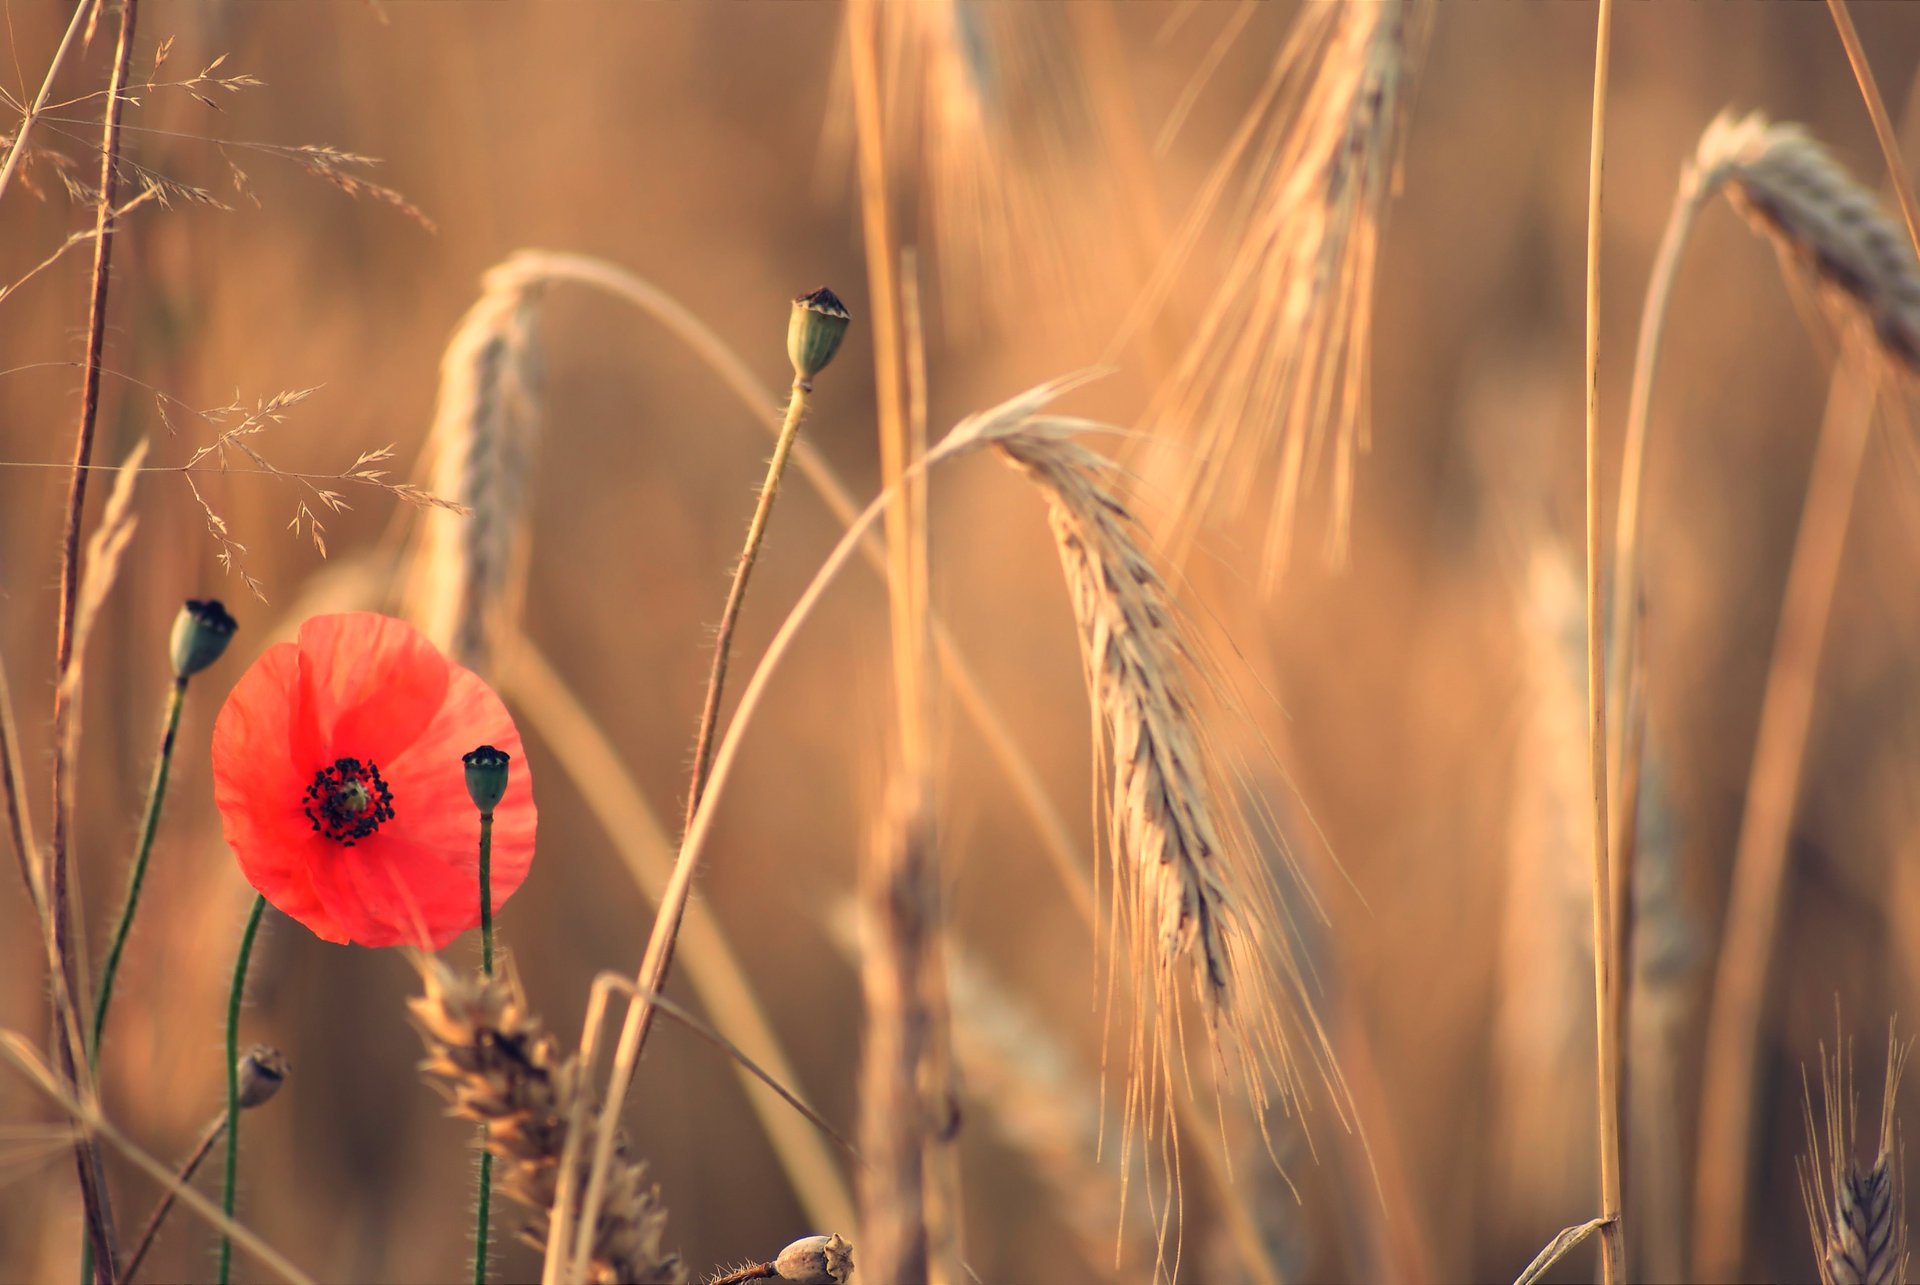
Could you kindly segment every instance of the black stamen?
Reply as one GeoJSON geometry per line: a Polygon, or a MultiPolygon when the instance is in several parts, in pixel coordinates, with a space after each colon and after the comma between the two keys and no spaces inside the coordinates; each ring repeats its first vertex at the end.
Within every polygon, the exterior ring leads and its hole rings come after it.
{"type": "Polygon", "coordinates": [[[304,796],[307,801],[303,808],[314,830],[345,846],[351,846],[376,832],[380,825],[394,817],[393,794],[375,764],[344,756],[316,773],[304,796]]]}

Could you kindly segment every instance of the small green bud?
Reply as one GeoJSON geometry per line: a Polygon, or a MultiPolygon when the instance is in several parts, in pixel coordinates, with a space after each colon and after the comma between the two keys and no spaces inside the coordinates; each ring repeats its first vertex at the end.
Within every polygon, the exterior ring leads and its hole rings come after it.
{"type": "Polygon", "coordinates": [[[170,638],[171,661],[177,680],[184,681],[213,664],[227,650],[238,624],[217,599],[187,601],[176,618],[170,638]]]}
{"type": "Polygon", "coordinates": [[[797,1285],[841,1285],[849,1280],[853,1272],[852,1246],[838,1234],[823,1236],[810,1236],[794,1242],[781,1251],[774,1262],[779,1281],[797,1285]]]}
{"type": "Polygon", "coordinates": [[[238,1069],[238,1105],[244,1109],[250,1109],[263,1104],[276,1094],[290,1072],[290,1066],[284,1055],[277,1049],[263,1045],[255,1045],[242,1055],[238,1069]]]}
{"type": "Polygon", "coordinates": [[[483,745],[463,756],[466,783],[471,799],[482,814],[491,814],[503,797],[508,785],[510,754],[489,745],[483,745]]]}
{"type": "Polygon", "coordinates": [[[850,323],[850,313],[830,289],[824,287],[794,298],[788,334],[788,351],[797,382],[804,387],[810,387],[812,378],[828,365],[836,353],[850,323]]]}

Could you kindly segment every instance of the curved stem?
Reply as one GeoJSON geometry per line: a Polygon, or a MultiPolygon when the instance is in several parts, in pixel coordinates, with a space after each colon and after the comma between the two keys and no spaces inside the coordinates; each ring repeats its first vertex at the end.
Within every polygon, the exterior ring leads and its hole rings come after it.
{"type": "MultiPolygon", "coordinates": [[[[264,896],[256,896],[246,922],[238,953],[229,997],[226,1030],[227,1097],[225,1162],[222,1211],[230,1221],[235,1210],[238,1151],[239,1087],[238,1026],[250,956],[266,904],[264,896]]],[[[221,1285],[229,1285],[231,1263],[231,1237],[223,1232],[219,1250],[218,1279],[221,1285]]]]}
{"type": "MultiPolygon", "coordinates": [[[[479,888],[484,975],[493,976],[493,932],[490,875],[491,841],[494,817],[491,811],[481,813],[479,852],[479,888]]],[[[486,1131],[483,1126],[476,1227],[474,1276],[476,1285],[486,1285],[490,1211],[492,1152],[485,1149],[486,1131]]]]}
{"type": "Polygon", "coordinates": [[[139,836],[124,903],[106,957],[96,998],[88,1057],[90,1067],[97,1069],[104,1027],[116,976],[141,893],[168,782],[171,756],[184,705],[187,679],[176,676],[170,692],[163,736],[139,836]]]}

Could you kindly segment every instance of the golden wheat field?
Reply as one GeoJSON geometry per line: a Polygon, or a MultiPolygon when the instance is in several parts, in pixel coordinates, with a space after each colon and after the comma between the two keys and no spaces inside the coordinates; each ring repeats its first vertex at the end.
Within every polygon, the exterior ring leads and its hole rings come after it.
{"type": "Polygon", "coordinates": [[[1920,8],[1883,0],[1789,5],[1437,0],[689,0],[651,4],[389,0],[3,0],[0,17],[0,1281],[711,1282],[1905,1281],[1904,1126],[1920,1103],[1905,1061],[1920,1010],[1920,209],[1920,8]]]}

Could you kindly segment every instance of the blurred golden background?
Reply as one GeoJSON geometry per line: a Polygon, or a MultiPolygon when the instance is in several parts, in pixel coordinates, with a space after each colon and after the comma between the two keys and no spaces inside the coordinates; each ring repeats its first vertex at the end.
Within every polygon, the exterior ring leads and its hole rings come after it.
{"type": "MultiPolygon", "coordinates": [[[[1588,5],[1443,4],[1407,125],[1403,187],[1384,236],[1374,311],[1373,448],[1361,463],[1344,567],[1319,559],[1323,484],[1306,502],[1297,551],[1271,599],[1258,590],[1263,507],[1244,520],[1222,513],[1184,566],[1194,617],[1218,626],[1235,681],[1292,785],[1275,770],[1252,782],[1283,815],[1328,921],[1306,926],[1322,1005],[1383,1171],[1384,1218],[1356,1210],[1353,1144],[1329,1115],[1285,1149],[1298,1204],[1259,1159],[1240,1166],[1290,1278],[1511,1279],[1557,1230],[1596,1210],[1579,635],[1583,239],[1594,10],[1588,5]]],[[[217,94],[220,111],[163,88],[128,110],[128,153],[140,165],[213,193],[133,212],[119,234],[97,461],[118,461],[142,437],[176,466],[213,437],[192,417],[156,412],[155,390],[202,409],[320,389],[258,442],[286,470],[334,471],[390,442],[410,471],[431,420],[441,353],[483,271],[522,246],[596,255],[641,275],[711,326],[777,394],[789,298],[826,282],[855,316],[803,432],[864,501],[877,487],[870,314],[852,169],[838,140],[845,45],[835,4],[142,3],[135,69],[171,40],[168,76],[224,56],[263,85],[217,94]],[[374,173],[433,221],[353,198],[287,159],[240,143],[325,144],[381,159],[374,173]]],[[[1771,252],[1723,203],[1708,208],[1683,268],[1654,411],[1647,505],[1649,745],[1659,781],[1670,1006],[1645,1018],[1672,1045],[1674,1172],[1691,1184],[1703,1009],[1782,584],[1832,360],[1798,310],[1771,252]]],[[[196,684],[103,1068],[109,1116],[169,1160],[184,1155],[222,1094],[221,1013],[242,913],[251,895],[221,840],[207,766],[208,733],[225,688],[278,635],[325,601],[329,575],[385,575],[413,511],[371,488],[324,515],[329,557],[286,529],[298,494],[260,475],[199,475],[270,601],[256,601],[219,564],[198,505],[181,477],[160,471],[140,484],[139,535],[88,656],[76,847],[85,929],[97,956],[135,834],[167,681],[165,633],[185,596],[221,596],[242,622],[234,651],[196,684]]],[[[544,302],[544,427],[532,480],[525,630],[603,725],[662,821],[675,826],[718,612],[768,445],[762,426],[658,323],[591,291],[556,287],[544,302]]],[[[1095,125],[1010,159],[1071,254],[1021,244],[974,259],[925,220],[904,239],[927,263],[929,420],[935,430],[1046,378],[1111,358],[1108,345],[1272,66],[1298,5],[985,3],[980,59],[1000,56],[1009,120],[1073,99],[1095,125]],[[1191,115],[1163,151],[1153,145],[1194,84],[1191,115]]],[[[1806,1280],[1814,1273],[1794,1164],[1804,1150],[1801,1069],[1843,1028],[1858,1036],[1866,1117],[1890,1019],[1920,999],[1920,477],[1891,417],[1872,445],[1857,498],[1793,832],[1791,867],[1762,1040],[1744,1277],[1806,1280]]],[[[443,1117],[404,1014],[418,981],[401,954],[326,945],[270,915],[254,969],[243,1038],[283,1047],[288,1087],[247,1116],[242,1217],[318,1280],[457,1280],[470,1247],[470,1127],[443,1117]]],[[[862,1027],[859,977],[834,934],[877,808],[889,732],[885,594],[851,571],[803,638],[746,750],[696,896],[726,930],[814,1105],[851,1130],[862,1027]]],[[[1602,411],[1616,468],[1640,298],[1683,161],[1722,107],[1804,122],[1867,184],[1880,186],[1880,156],[1826,10],[1820,5],[1623,7],[1616,21],[1604,231],[1602,411]]],[[[1087,695],[1043,507],[1014,473],[982,461],[957,465],[933,486],[936,603],[1043,776],[1046,791],[1090,845],[1087,695]]],[[[1067,1057],[1062,1103],[1099,1105],[1100,959],[975,732],[949,708],[940,747],[940,827],[955,942],[1067,1057]]],[[[83,248],[0,301],[0,637],[43,814],[59,523],[86,305],[83,248]]],[[[721,1054],[664,1024],[650,1045],[626,1115],[670,1211],[669,1237],[698,1272],[814,1232],[721,1054]]],[[[549,1028],[571,1043],[592,976],[637,966],[654,912],[525,718],[543,818],[533,874],[498,920],[503,944],[549,1028]]],[[[963,1109],[965,1257],[985,1282],[1131,1279],[1101,1251],[1122,1214],[1086,1232],[1012,1130],[996,1132],[993,1099],[963,1109]]],[[[82,1240],[69,1152],[44,1137],[55,1110],[13,1077],[0,1079],[0,1279],[69,1278],[82,1240]]],[[[1072,410],[1136,427],[1227,261],[1211,225],[1163,310],[1072,410]]],[[[788,481],[742,625],[742,676],[824,555],[839,526],[798,480],[788,481]]],[[[23,274],[90,218],[48,158],[0,201],[0,281],[23,274]]],[[[17,886],[0,896],[0,1025],[45,1042],[45,965],[17,886]]],[[[30,99],[68,14],[62,5],[8,4],[0,83],[30,99]]],[[[1902,5],[1858,5],[1861,32],[1897,115],[1920,57],[1920,22],[1902,5]]],[[[1243,1280],[1212,1189],[1188,1172],[1180,1278],[1243,1280]]],[[[178,1211],[147,1270],[149,1280],[210,1275],[212,1235],[178,1211]]],[[[57,112],[35,143],[93,172],[98,99],[57,112]]],[[[1657,1234],[1685,1241],[1686,1188],[1650,1213],[1629,1193],[1637,1279],[1657,1234]]],[[[56,100],[106,83],[111,25],[66,66],[56,100]]],[[[144,1216],[151,1182],[110,1160],[122,1223],[144,1216]]],[[[498,1280],[537,1274],[537,1257],[516,1244],[498,1253],[498,1280]]]]}

